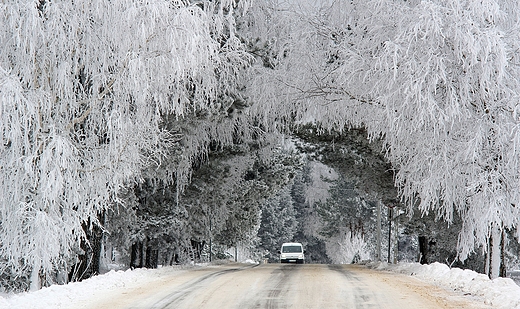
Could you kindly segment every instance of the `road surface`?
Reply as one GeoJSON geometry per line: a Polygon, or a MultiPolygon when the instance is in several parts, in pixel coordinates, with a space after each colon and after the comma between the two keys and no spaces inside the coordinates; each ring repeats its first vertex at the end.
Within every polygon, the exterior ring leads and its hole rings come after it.
{"type": "Polygon", "coordinates": [[[410,276],[367,269],[363,266],[307,264],[303,265],[283,264],[263,264],[259,265],[231,264],[230,265],[210,266],[178,273],[141,286],[135,287],[120,294],[112,294],[108,297],[100,297],[91,308],[106,309],[183,308],[274,308],[346,308],[425,309],[470,308],[474,309],[491,308],[474,299],[430,285],[410,276]]]}

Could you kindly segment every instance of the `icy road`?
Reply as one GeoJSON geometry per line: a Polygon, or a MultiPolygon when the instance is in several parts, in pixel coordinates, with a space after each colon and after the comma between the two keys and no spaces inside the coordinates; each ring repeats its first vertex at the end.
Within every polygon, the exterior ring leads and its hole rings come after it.
{"type": "Polygon", "coordinates": [[[81,308],[111,309],[118,308],[132,309],[143,308],[241,308],[382,308],[386,309],[467,308],[491,308],[474,299],[439,288],[412,277],[394,273],[371,270],[361,266],[345,265],[316,265],[268,264],[256,265],[230,264],[232,265],[212,266],[176,273],[128,290],[122,290],[119,294],[112,291],[110,295],[100,296],[94,304],[91,303],[81,308]]]}

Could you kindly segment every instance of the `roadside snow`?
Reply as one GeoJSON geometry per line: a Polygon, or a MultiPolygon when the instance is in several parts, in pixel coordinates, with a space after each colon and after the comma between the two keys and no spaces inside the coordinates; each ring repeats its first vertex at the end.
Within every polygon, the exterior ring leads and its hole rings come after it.
{"type": "Polygon", "coordinates": [[[488,305],[502,309],[511,309],[520,308],[520,287],[512,279],[506,278],[499,278],[491,280],[485,275],[469,270],[464,270],[457,268],[449,268],[446,264],[436,263],[428,265],[422,265],[418,263],[408,263],[390,264],[383,263],[376,265],[372,265],[373,269],[386,270],[414,276],[424,281],[468,295],[475,296],[483,300],[488,305]]]}
{"type": "Polygon", "coordinates": [[[87,304],[95,300],[98,295],[109,293],[118,289],[123,289],[145,284],[172,273],[185,271],[186,267],[173,266],[156,269],[140,269],[121,271],[111,271],[105,274],[96,276],[80,282],[75,282],[64,285],[53,285],[34,292],[29,292],[16,294],[0,295],[0,309],[44,309],[81,308],[81,304],[87,304]]]}

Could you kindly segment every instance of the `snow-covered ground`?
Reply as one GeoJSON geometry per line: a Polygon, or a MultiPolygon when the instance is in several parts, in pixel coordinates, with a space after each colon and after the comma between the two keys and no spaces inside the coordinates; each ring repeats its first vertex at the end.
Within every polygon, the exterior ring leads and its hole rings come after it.
{"type": "MultiPolygon", "coordinates": [[[[81,308],[96,300],[97,296],[109,294],[114,291],[151,282],[165,276],[170,275],[174,272],[184,272],[195,267],[205,267],[203,264],[189,267],[167,267],[156,269],[141,269],[122,271],[112,271],[106,274],[97,276],[81,282],[72,283],[65,285],[57,285],[32,292],[0,296],[0,308],[34,309],[43,308],[49,309],[56,308],[81,308]]],[[[415,263],[402,263],[395,265],[382,263],[370,266],[376,269],[397,272],[410,275],[438,286],[480,299],[487,304],[495,308],[506,309],[520,308],[520,287],[510,279],[500,278],[493,280],[488,279],[487,276],[468,270],[463,270],[455,268],[451,269],[446,265],[437,263],[430,265],[422,265],[415,263]]]]}
{"type": "Polygon", "coordinates": [[[173,266],[154,269],[143,269],[111,271],[105,274],[96,276],[80,282],[75,282],[64,285],[53,285],[34,292],[30,292],[7,295],[0,295],[0,309],[42,309],[46,308],[51,309],[76,308],[89,307],[87,304],[96,300],[100,294],[104,295],[113,291],[145,284],[176,272],[184,272],[196,266],[173,266]]]}
{"type": "Polygon", "coordinates": [[[485,304],[490,305],[495,308],[506,309],[511,309],[520,308],[520,287],[511,278],[499,278],[491,280],[485,275],[469,270],[464,270],[457,268],[449,268],[446,264],[436,263],[428,265],[422,265],[418,263],[408,263],[390,264],[383,263],[371,266],[376,269],[392,271],[417,277],[419,279],[469,296],[470,295],[482,300],[485,304]]]}

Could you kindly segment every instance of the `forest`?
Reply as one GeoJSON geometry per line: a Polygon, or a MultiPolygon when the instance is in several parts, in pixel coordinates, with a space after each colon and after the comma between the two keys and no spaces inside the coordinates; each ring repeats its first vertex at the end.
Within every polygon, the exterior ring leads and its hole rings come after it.
{"type": "Polygon", "coordinates": [[[82,280],[103,272],[114,262],[130,268],[243,258],[276,262],[279,245],[288,239],[303,242],[313,263],[351,263],[366,260],[436,262],[476,270],[494,279],[519,265],[520,199],[520,85],[520,55],[519,2],[510,0],[323,0],[319,1],[271,0],[96,0],[81,2],[54,0],[10,0],[0,3],[0,261],[0,288],[4,291],[35,290],[48,285],[82,280]]]}

